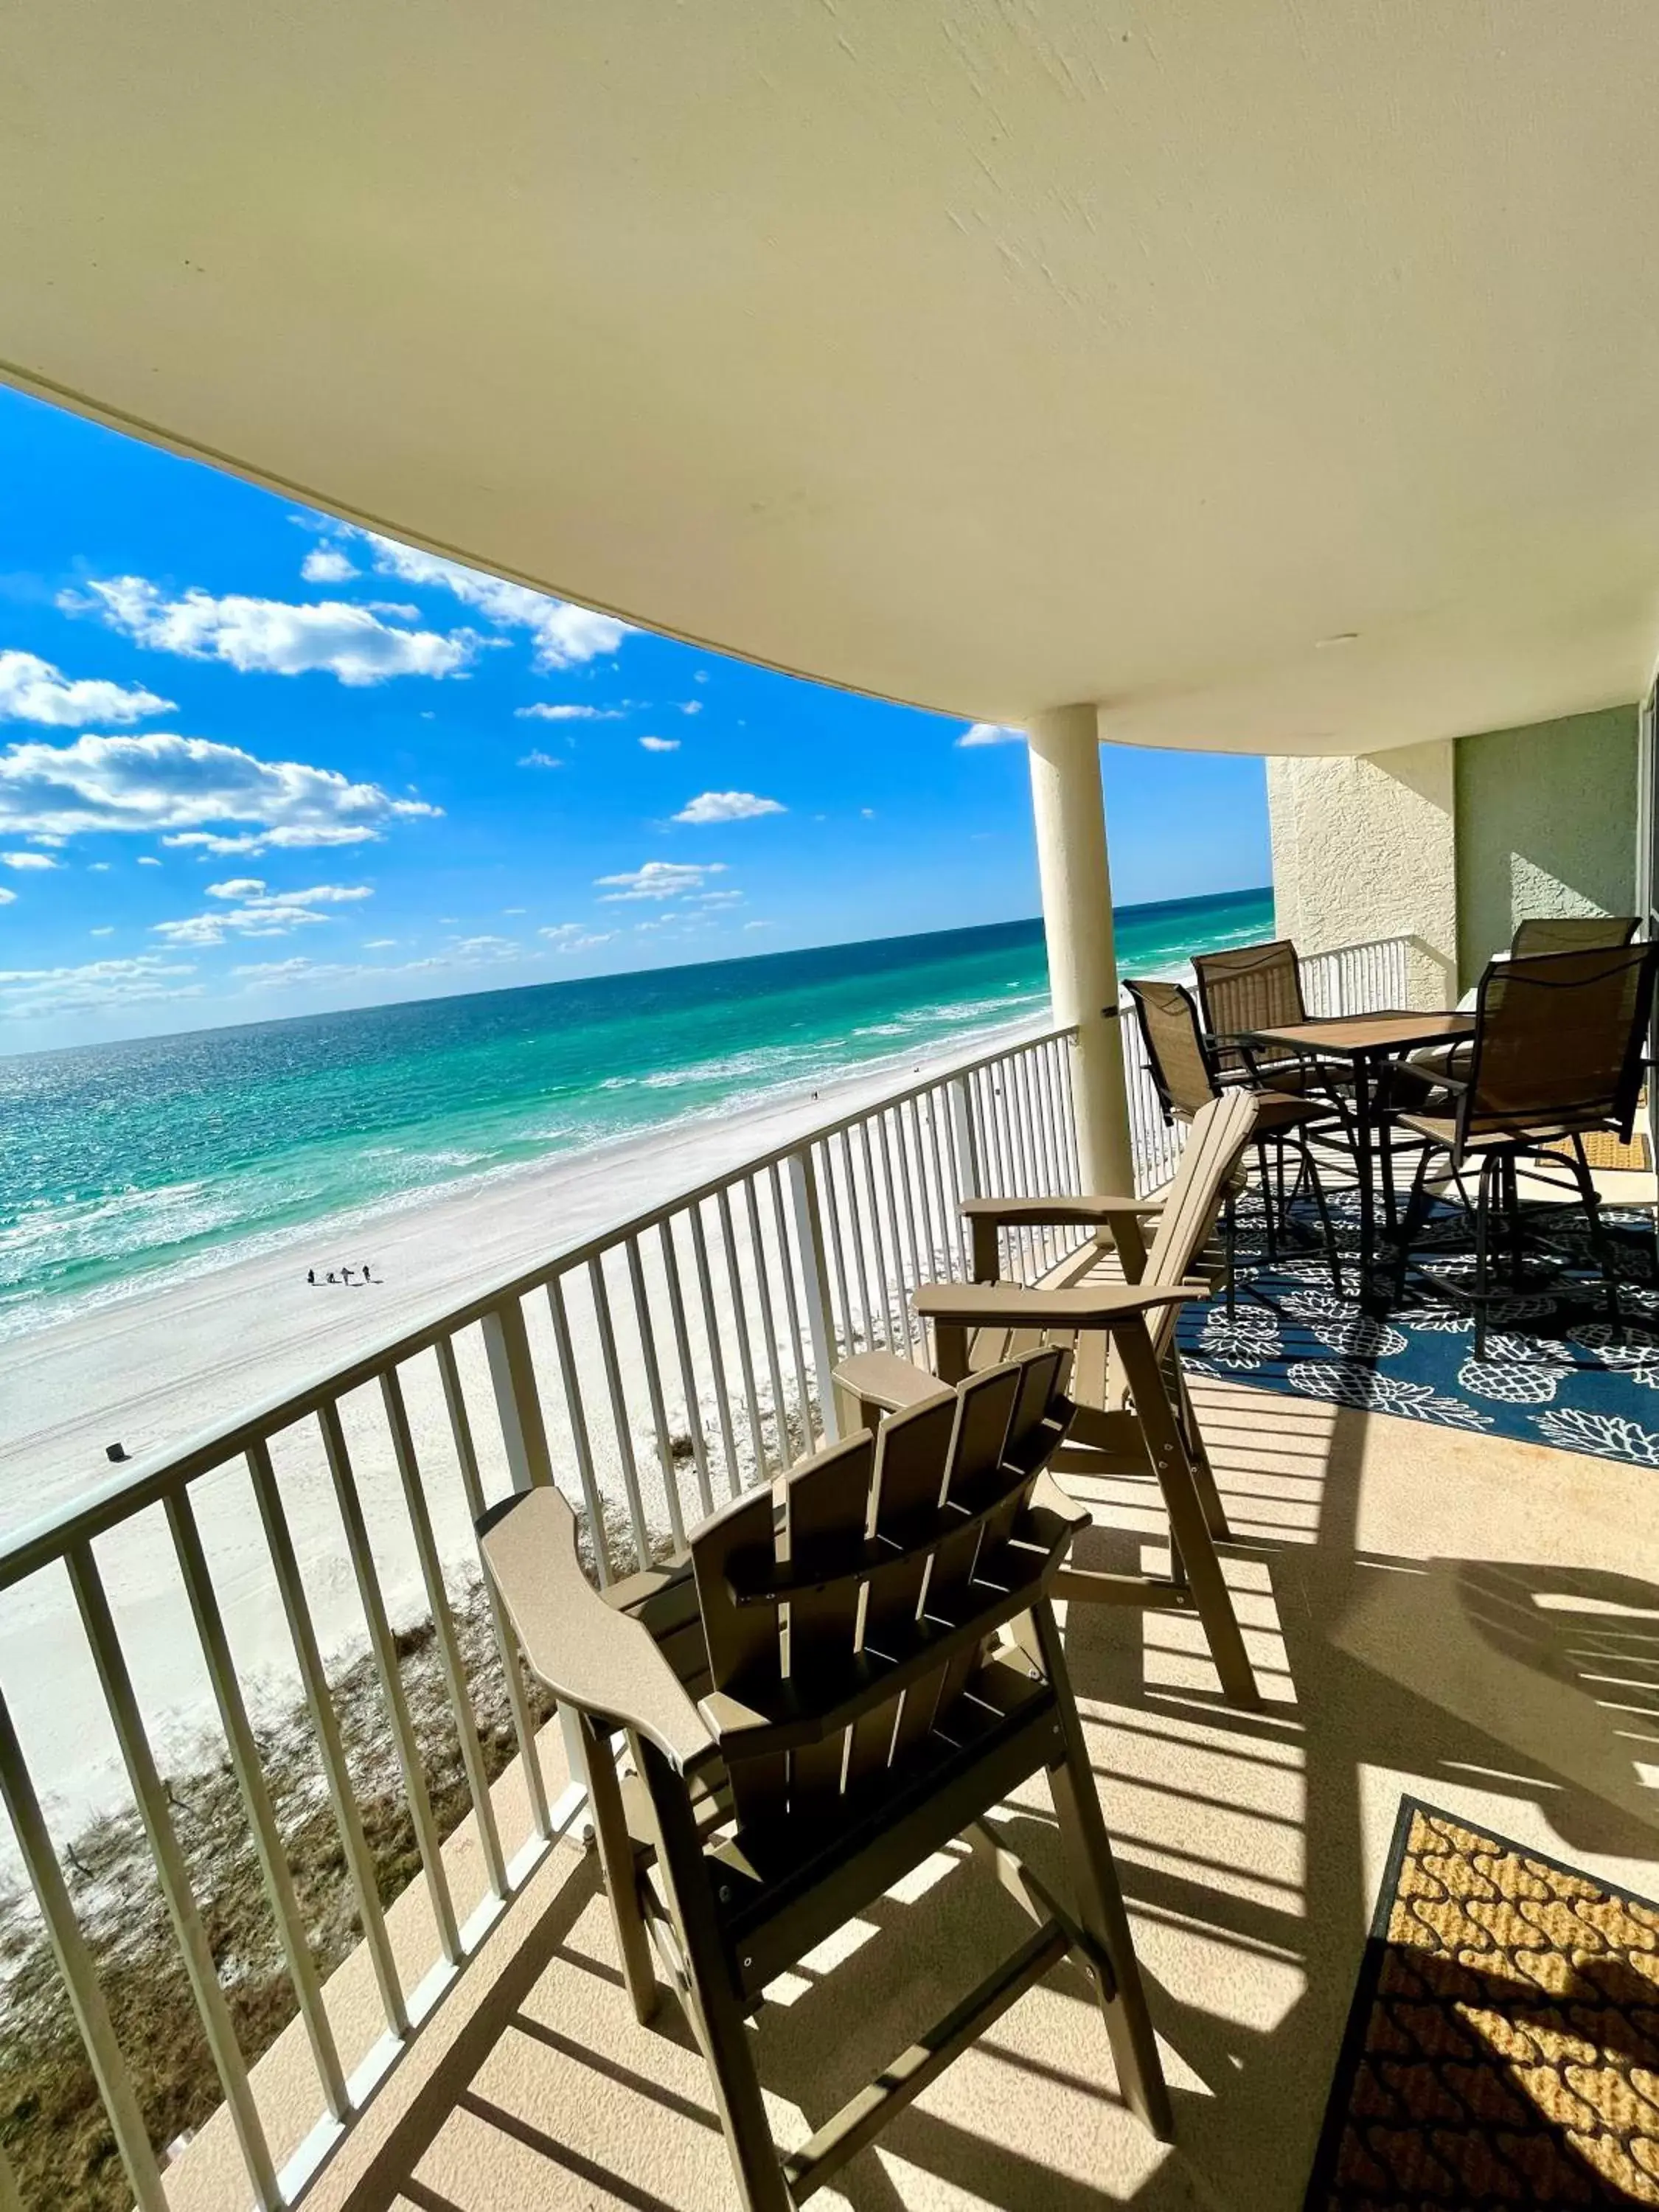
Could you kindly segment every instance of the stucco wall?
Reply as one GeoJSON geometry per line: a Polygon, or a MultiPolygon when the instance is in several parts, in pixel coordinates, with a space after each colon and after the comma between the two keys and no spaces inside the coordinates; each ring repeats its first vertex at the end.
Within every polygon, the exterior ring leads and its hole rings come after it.
{"type": "Polygon", "coordinates": [[[1409,936],[1414,939],[1411,961],[1413,1002],[1426,1006],[1447,1004],[1452,997],[1457,942],[1455,785],[1452,742],[1440,741],[1357,757],[1271,758],[1267,765],[1277,927],[1305,954],[1371,939],[1409,936]]]}
{"type": "Polygon", "coordinates": [[[1636,836],[1638,709],[1632,705],[1541,724],[1463,738],[1456,744],[1458,959],[1465,985],[1474,981],[1492,953],[1507,946],[1517,921],[1529,916],[1633,911],[1636,836]]]}

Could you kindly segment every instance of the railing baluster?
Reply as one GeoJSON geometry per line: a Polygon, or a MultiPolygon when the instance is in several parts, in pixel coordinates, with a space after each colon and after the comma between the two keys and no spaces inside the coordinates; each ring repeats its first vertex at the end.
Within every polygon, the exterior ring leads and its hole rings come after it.
{"type": "Polygon", "coordinates": [[[382,1374],[381,1387],[401,1486],[411,1523],[449,1699],[492,1893],[503,1902],[509,1893],[506,1869],[466,1674],[434,1534],[398,1370],[393,1364],[382,1374]]]}
{"type": "MultiPolygon", "coordinates": [[[[596,1574],[601,1587],[607,1587],[614,1578],[607,1527],[596,1481],[580,1378],[576,1367],[563,1289],[563,1275],[556,1273],[547,1283],[546,1291],[555,1340],[556,1351],[580,1486],[587,1516],[596,1574]]],[[[573,1763],[572,1774],[580,1771],[579,1766],[573,1763]]]]}
{"type": "MultiPolygon", "coordinates": [[[[554,1834],[542,1765],[525,1689],[517,1644],[491,1577],[485,1575],[483,1584],[499,1662],[502,1668],[513,1727],[524,1770],[535,1832],[544,1840],[550,1841],[554,1834]]],[[[448,1417],[469,1512],[475,1524],[486,1510],[472,1434],[452,1338],[441,1338],[435,1348],[448,1417]]]]}
{"type": "Polygon", "coordinates": [[[481,1323],[513,1487],[516,1492],[553,1482],[550,1459],[522,1304],[515,1296],[484,1315],[481,1323]]]}
{"type": "Polygon", "coordinates": [[[712,1372],[715,1384],[717,1416],[726,1459],[727,1484],[732,1495],[738,1496],[743,1488],[741,1470],[738,1456],[725,1361],[714,1304],[701,1201],[690,1209],[694,1260],[712,1372]]]}
{"type": "Polygon", "coordinates": [[[623,1384],[602,1256],[596,1254],[588,1262],[588,1274],[625,1495],[633,1525],[638,1568],[642,1571],[650,1565],[651,1545],[640,1486],[625,1394],[623,1384]]]}
{"type": "Polygon", "coordinates": [[[332,2118],[343,2123],[350,2108],[344,2075],[306,1933],[293,1879],[245,1702],[189,1492],[183,1486],[166,1497],[165,1510],[240,1796],[250,1823],[264,1885],[327,2107],[332,2118]]]}
{"type": "Polygon", "coordinates": [[[270,2148],[167,1806],[167,1794],[148,1741],[104,1587],[89,1544],[75,1544],[65,1556],[70,1582],[179,1948],[198,2016],[259,2212],[278,2212],[282,2202],[270,2148]]]}
{"type": "MultiPolygon", "coordinates": [[[[884,1239],[881,1201],[878,1193],[868,1122],[866,1118],[857,1124],[869,1202],[870,1228],[876,1277],[881,1295],[883,1337],[888,1348],[896,1348],[890,1284],[884,1239]]],[[[909,1339],[908,1313],[904,1334],[908,1345],[909,1339]]]]}
{"type": "Polygon", "coordinates": [[[462,1956],[459,1933],[421,1756],[402,1683],[398,1662],[337,1401],[330,1398],[319,1408],[318,1418],[382,1692],[387,1709],[440,1941],[447,1961],[456,1966],[462,1956]]]}
{"type": "Polygon", "coordinates": [[[851,1251],[858,1289],[864,1349],[876,1347],[877,1338],[868,1279],[863,1219],[858,1195],[856,1170],[849,1131],[844,1128],[840,1133],[851,1242],[851,1251]]]}
{"type": "Polygon", "coordinates": [[[907,1141],[903,1103],[894,1108],[891,1116],[892,1146],[899,1178],[903,1217],[911,1256],[913,1290],[920,1288],[924,1279],[931,1279],[931,1271],[925,1272],[907,1141]]]}
{"type": "MultiPolygon", "coordinates": [[[[745,1207],[757,1281],[758,1303],[770,1384],[780,1468],[788,1465],[790,1457],[787,1442],[786,1400],[777,1341],[777,1317],[774,1311],[769,1273],[766,1266],[756,1175],[743,1177],[745,1207]]],[[[780,1243],[780,1265],[787,1273],[787,1248],[780,1243]]]]}
{"type": "Polygon", "coordinates": [[[705,1517],[714,1510],[707,1445],[695,1375],[681,1279],[672,1231],[672,1217],[665,1217],[659,1225],[672,1321],[702,1510],[705,1517]]]}
{"type": "MultiPolygon", "coordinates": [[[[819,1419],[825,1443],[836,1441],[841,1431],[832,1376],[836,1358],[824,1248],[823,1221],[819,1183],[810,1147],[789,1155],[787,1164],[816,1378],[819,1419]]],[[[826,1147],[826,1181],[830,1170],[826,1147]]]]}
{"type": "Polygon", "coordinates": [[[0,1789],[90,2067],[138,2212],[168,2212],[168,2199],[127,2064],[116,2037],[101,1987],[64,1878],[7,1702],[0,1696],[0,1789]]]}
{"type": "Polygon", "coordinates": [[[746,1304],[737,1254],[728,1187],[723,1184],[715,1193],[715,1205],[739,1359],[739,1368],[756,1463],[755,1480],[764,1480],[767,1472],[767,1460],[757,1392],[752,1346],[746,1304]]]}
{"type": "MultiPolygon", "coordinates": [[[[768,1170],[784,1293],[790,1347],[797,1386],[804,1452],[813,1449],[813,1413],[804,1352],[800,1310],[778,1165],[775,1160],[768,1170]]],[[[803,1267],[807,1263],[805,1243],[800,1248],[803,1267]]],[[[799,1155],[789,1156],[793,1173],[799,1155]]]]}
{"type": "Polygon", "coordinates": [[[685,1538],[653,1327],[637,1238],[629,1237],[625,1246],[630,1291],[641,1345],[672,1537],[676,1552],[684,1550],[685,1538]]]}
{"type": "Polygon", "coordinates": [[[353,1888],[388,2028],[400,2039],[410,2033],[409,2016],[379,1897],[376,1868],[367,1844],[333,1704],[267,1443],[259,1439],[248,1446],[246,1458],[263,1527],[287,1621],[353,1888]]]}
{"type": "Polygon", "coordinates": [[[842,1323],[839,1342],[832,1315],[828,1332],[833,1364],[842,1344],[849,1354],[856,1348],[852,1316],[847,1261],[842,1249],[842,1231],[836,1188],[836,1170],[832,1143],[827,1139],[817,1147],[818,1162],[813,1162],[811,1147],[803,1148],[825,1212],[818,1220],[822,1234],[821,1250],[828,1261],[829,1276],[842,1323]]]}

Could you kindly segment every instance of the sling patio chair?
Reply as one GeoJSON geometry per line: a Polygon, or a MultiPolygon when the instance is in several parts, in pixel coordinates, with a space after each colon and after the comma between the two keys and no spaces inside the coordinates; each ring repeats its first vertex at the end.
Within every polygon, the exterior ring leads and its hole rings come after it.
{"type": "MultiPolygon", "coordinates": [[[[1636,916],[1577,916],[1527,918],[1516,926],[1509,949],[1509,958],[1522,958],[1561,951],[1617,950],[1632,942],[1638,925],[1636,916]]],[[[1438,1085],[1447,1074],[1467,1079],[1471,1046],[1466,1042],[1430,1048],[1409,1056],[1407,1065],[1438,1085]]]]}
{"type": "Polygon", "coordinates": [[[1443,1079],[1456,1101],[1454,1113],[1405,1116],[1405,1126],[1425,1141],[1399,1237],[1399,1295],[1403,1296],[1412,1245],[1429,1205],[1428,1163],[1443,1154],[1451,1180],[1474,1220],[1475,1245],[1473,1286],[1443,1284],[1474,1308],[1475,1358],[1484,1358],[1489,1308],[1498,1296],[1489,1279],[1494,1214],[1509,1239],[1513,1283],[1522,1281],[1523,1220],[1516,1167],[1527,1159],[1529,1180],[1571,1189],[1585,1212],[1590,1243],[1606,1283],[1609,1321],[1616,1336],[1621,1329],[1618,1277],[1601,1219],[1601,1202],[1584,1152],[1586,1133],[1611,1130],[1629,1142],[1642,1085],[1659,945],[1626,945],[1617,947],[1563,951],[1492,962],[1480,984],[1467,1074],[1443,1079]],[[1477,1170],[1476,1195],[1472,1202],[1463,1177],[1470,1166],[1477,1170]],[[1564,1164],[1571,1181],[1559,1182],[1564,1164]]]}
{"type": "MultiPolygon", "coordinates": [[[[1288,1224],[1291,1207],[1306,1179],[1318,1213],[1335,1292],[1341,1295],[1340,1257],[1310,1140],[1316,1130],[1334,1127],[1339,1117],[1328,1106],[1269,1090],[1259,1097],[1255,1146],[1259,1170],[1268,1262],[1277,1260],[1275,1185],[1278,1218],[1288,1224]],[[1287,1151],[1297,1156],[1297,1174],[1287,1200],[1285,1168],[1287,1151]]],[[[1166,1123],[1190,1122],[1221,1091],[1192,995],[1179,983],[1160,979],[1126,980],[1124,986],[1135,1006],[1148,1064],[1166,1123]]],[[[1222,1218],[1226,1271],[1225,1293],[1230,1314],[1235,1304],[1236,1194],[1230,1189],[1224,1202],[1222,1218]]]]}
{"type": "Polygon", "coordinates": [[[652,1947],[702,2047],[742,2204],[752,2212],[790,2212],[861,2148],[1029,1989],[1073,1954],[1102,2008],[1122,2097],[1162,2140],[1173,2134],[1170,2100],[1050,1598],[1080,1515],[1044,1473],[1066,1422],[1066,1355],[1056,1348],[1000,1364],[816,1455],[705,1520],[680,1565],[597,1591],[580,1565],[574,1512],[556,1488],[532,1488],[483,1518],[482,1555],[531,1666],[576,1719],[594,1827],[628,1990],[642,2022],[659,2005],[652,1947]],[[1026,1942],[794,2152],[781,2158],[769,2131],[748,2021],[773,1981],[955,1838],[962,1836],[1039,1924],[1026,1942]],[[1047,1772],[1072,1898],[1061,1902],[985,1823],[992,1810],[1040,1771],[1047,1772]],[[613,1739],[622,1735],[635,1771],[620,1778],[613,1739]]]}
{"type": "Polygon", "coordinates": [[[1037,1344],[1063,1344],[1073,1354],[1070,1422],[1056,1470],[1153,1476],[1170,1521],[1172,1575],[1107,1572],[1067,1565],[1058,1571],[1057,1596],[1197,1613],[1225,1695],[1234,1705],[1256,1705],[1260,1696],[1215,1546],[1231,1534],[1177,1352],[1175,1326],[1180,1304],[1212,1295],[1209,1283],[1194,1279],[1262,1111],[1262,1095],[1234,1087],[1196,1112],[1176,1177],[1163,1201],[1103,1195],[972,1199],[963,1203],[972,1242],[972,1283],[922,1285],[912,1297],[913,1311],[933,1328],[933,1371],[886,1350],[854,1353],[835,1369],[835,1384],[848,1416],[871,1426],[965,1376],[1037,1344]],[[1000,1232],[1047,1225],[1087,1228],[1095,1237],[1041,1285],[1000,1281],[1000,1232]],[[1110,1237],[1127,1281],[1097,1280],[1107,1256],[1101,1238],[1110,1237]],[[1143,1243],[1141,1224],[1158,1220],[1150,1253],[1143,1243]]]}

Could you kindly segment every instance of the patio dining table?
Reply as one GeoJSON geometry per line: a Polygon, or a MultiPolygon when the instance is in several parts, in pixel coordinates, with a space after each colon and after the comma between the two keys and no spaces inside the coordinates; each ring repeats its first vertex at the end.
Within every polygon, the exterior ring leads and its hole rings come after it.
{"type": "Polygon", "coordinates": [[[1240,1048],[1254,1067],[1255,1054],[1291,1055],[1303,1061],[1340,1063],[1345,1091],[1351,1086],[1351,1103],[1342,1103],[1334,1088],[1333,1101],[1352,1135],[1358,1179],[1360,1303],[1366,1310],[1378,1311],[1388,1303],[1376,1279],[1377,1164],[1381,1161],[1384,1218],[1391,1232],[1397,1224],[1392,1175],[1393,1147],[1386,1133],[1390,1107],[1384,1078],[1389,1064],[1413,1051],[1470,1038],[1476,1026],[1472,1014],[1389,1010],[1362,1014],[1329,1017],[1232,1034],[1223,1041],[1240,1048]]]}

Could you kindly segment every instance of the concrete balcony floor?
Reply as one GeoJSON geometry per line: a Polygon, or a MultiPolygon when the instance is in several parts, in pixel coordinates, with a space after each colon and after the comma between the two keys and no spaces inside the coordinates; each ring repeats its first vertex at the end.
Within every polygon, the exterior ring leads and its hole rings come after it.
{"type": "MultiPolygon", "coordinates": [[[[1116,2101],[1104,2033],[1080,1978],[1063,1968],[1023,2001],[817,2200],[866,2212],[1076,2211],[1103,2203],[1287,2209],[1299,2205],[1401,1795],[1406,1792],[1650,1896],[1659,1888],[1659,1529],[1651,1470],[1206,1382],[1198,1401],[1237,1538],[1227,1565],[1269,1703],[1248,1716],[1221,1705],[1194,1621],[1073,1607],[1066,1640],[1176,2105],[1178,2142],[1158,2146],[1116,2101]]],[[[733,2190],[700,2057],[672,1998],[649,2029],[632,2019],[592,1859],[567,1845],[543,1869],[320,2183],[312,2202],[348,2212],[544,2212],[559,2206],[685,2212],[730,2206],[733,2190]]],[[[777,2139],[795,2143],[976,1978],[1029,1924],[980,1868],[944,1856],[775,1989],[754,2031],[777,2139]]],[[[1079,1549],[1085,1564],[1161,1565],[1162,1523],[1147,1488],[1117,1481],[1094,1486],[1098,1526],[1079,1549]]],[[[1057,1859],[1046,1796],[1037,1786],[1006,1816],[1039,1868],[1057,1859]]]]}

